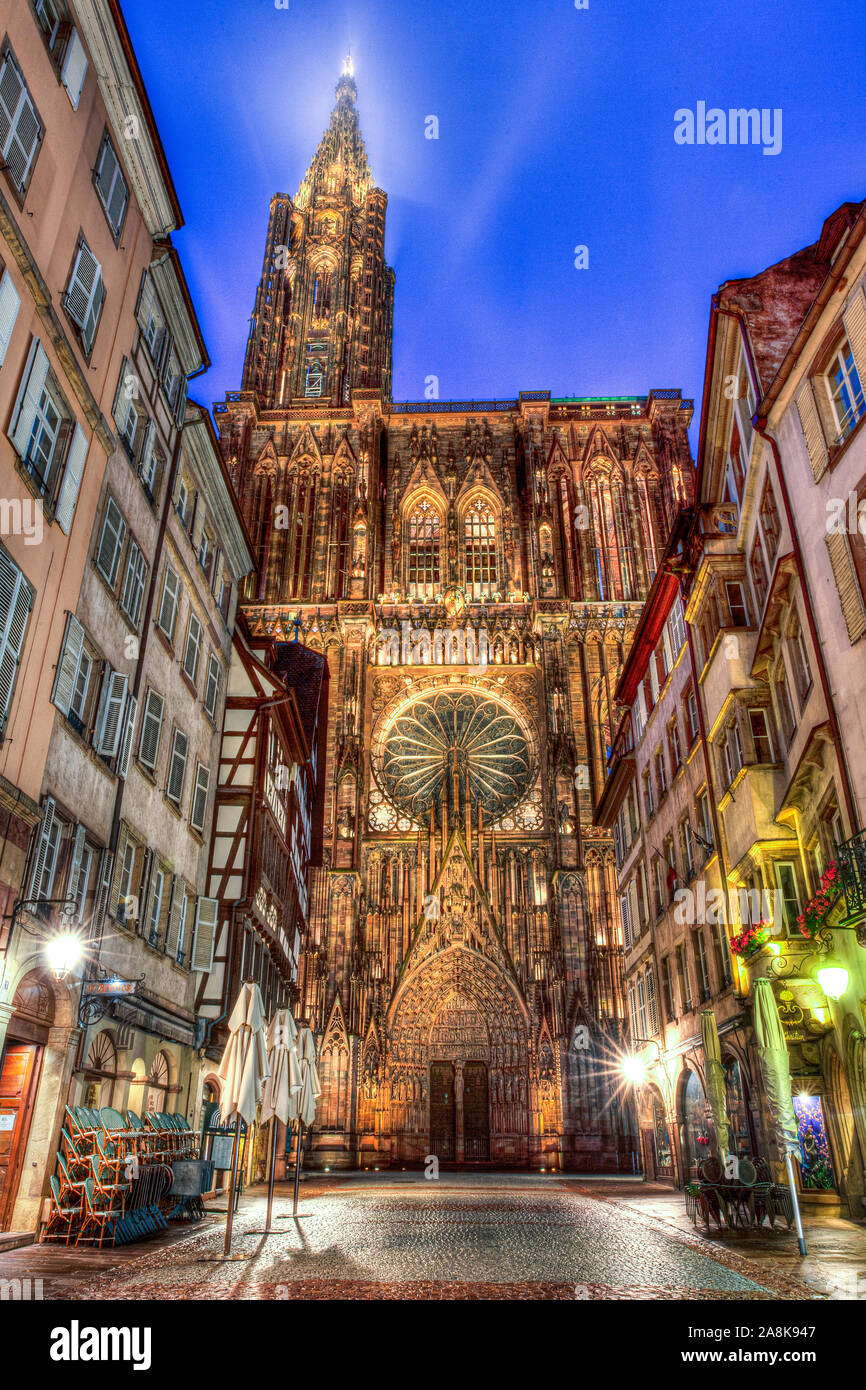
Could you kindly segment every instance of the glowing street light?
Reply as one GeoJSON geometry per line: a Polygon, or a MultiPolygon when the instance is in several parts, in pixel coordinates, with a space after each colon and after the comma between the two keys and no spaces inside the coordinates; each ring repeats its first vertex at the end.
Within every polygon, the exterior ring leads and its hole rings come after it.
{"type": "Polygon", "coordinates": [[[73,933],[62,933],[50,939],[45,946],[45,954],[49,967],[57,980],[61,981],[70,973],[79,962],[82,956],[82,946],[80,938],[73,933]]]}
{"type": "Polygon", "coordinates": [[[816,977],[819,984],[828,998],[838,1001],[847,990],[849,978],[849,972],[846,967],[831,957],[826,960],[816,971],[816,977]]]}
{"type": "Polygon", "coordinates": [[[647,1069],[643,1059],[635,1055],[624,1057],[621,1063],[621,1071],[626,1080],[635,1085],[641,1085],[647,1078],[647,1069]]]}

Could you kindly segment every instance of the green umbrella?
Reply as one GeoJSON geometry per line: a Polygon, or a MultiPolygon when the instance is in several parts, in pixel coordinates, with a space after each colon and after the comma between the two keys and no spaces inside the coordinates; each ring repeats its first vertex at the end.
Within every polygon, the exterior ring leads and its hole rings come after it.
{"type": "Polygon", "coordinates": [[[707,1095],[718,1147],[719,1158],[724,1168],[729,1150],[729,1129],[726,1108],[726,1084],[724,1068],[722,1064],[719,1037],[713,1010],[704,1010],[701,1015],[701,1021],[707,1095]]]}
{"type": "Polygon", "coordinates": [[[793,1108],[789,1056],[786,1042],[770,980],[764,978],[756,981],[754,1019],[756,1041],[765,1092],[772,1118],[777,1142],[785,1160],[788,1179],[791,1191],[800,1253],[805,1256],[806,1249],[792,1163],[792,1154],[800,1154],[798,1126],[793,1108]]]}

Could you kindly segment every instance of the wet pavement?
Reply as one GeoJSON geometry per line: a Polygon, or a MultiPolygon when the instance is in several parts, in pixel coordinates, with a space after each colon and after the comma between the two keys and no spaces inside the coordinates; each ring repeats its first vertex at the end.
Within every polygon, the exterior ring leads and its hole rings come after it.
{"type": "Polygon", "coordinates": [[[178,1228],[158,1240],[112,1251],[51,1245],[0,1252],[0,1279],[42,1279],[42,1296],[48,1300],[231,1299],[582,1299],[819,1300],[866,1297],[866,1231],[860,1223],[822,1221],[806,1228],[811,1257],[800,1260],[793,1235],[784,1230],[707,1236],[685,1219],[682,1194],[629,1181],[605,1182],[553,1176],[444,1174],[430,1182],[420,1173],[313,1177],[302,1186],[299,1218],[291,1218],[291,1193],[278,1187],[274,1224],[281,1234],[264,1236],[265,1196],[258,1188],[243,1196],[235,1224],[232,1261],[213,1260],[222,1250],[225,1217],[211,1213],[199,1226],[178,1228]]]}

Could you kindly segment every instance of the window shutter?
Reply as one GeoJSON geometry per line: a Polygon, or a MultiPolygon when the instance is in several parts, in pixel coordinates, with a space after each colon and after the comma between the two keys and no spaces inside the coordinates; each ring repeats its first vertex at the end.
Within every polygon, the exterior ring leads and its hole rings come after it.
{"type": "Polygon", "coordinates": [[[837,587],[850,642],[854,643],[866,633],[866,605],[860,587],[848,539],[843,531],[830,533],[825,539],[837,587]]]}
{"type": "Polygon", "coordinates": [[[218,660],[212,652],[209,659],[209,665],[205,701],[206,712],[215,719],[221,680],[221,668],[218,660]]]}
{"type": "Polygon", "coordinates": [[[97,893],[91,925],[91,936],[99,935],[108,906],[113,872],[114,857],[108,849],[103,849],[101,857],[97,893]]]}
{"type": "Polygon", "coordinates": [[[130,547],[121,602],[121,607],[133,624],[137,626],[139,620],[145,585],[146,564],[141,549],[133,542],[130,547]]]}
{"type": "Polygon", "coordinates": [[[179,875],[175,874],[173,880],[171,900],[165,946],[166,954],[172,958],[177,956],[180,940],[181,916],[185,895],[185,886],[183,880],[179,875]]]}
{"type": "Polygon", "coordinates": [[[67,47],[61,73],[61,80],[66,89],[73,108],[77,110],[79,103],[88,66],[88,61],[85,49],[77,30],[73,29],[67,47]]]}
{"type": "Polygon", "coordinates": [[[112,588],[116,581],[120,554],[126,530],[126,524],[119,509],[111,498],[107,507],[97,555],[97,566],[112,588]]]}
{"type": "Polygon", "coordinates": [[[796,396],[796,404],[804,434],[815,481],[819,479],[825,470],[828,462],[825,442],[812,390],[811,382],[807,379],[796,396]]]}
{"type": "Polygon", "coordinates": [[[41,881],[49,848],[55,815],[55,799],[48,797],[44,803],[40,828],[36,839],[32,864],[26,895],[27,900],[33,900],[38,886],[41,881]]]}
{"type": "Polygon", "coordinates": [[[42,128],[21,75],[11,57],[8,53],[0,70],[0,150],[5,160],[8,171],[19,190],[24,188],[37,150],[42,128]]]}
{"type": "Polygon", "coordinates": [[[203,830],[205,820],[209,782],[209,769],[199,764],[196,771],[196,779],[192,803],[191,824],[198,832],[203,830]]]}
{"type": "Polygon", "coordinates": [[[189,678],[194,682],[197,678],[199,657],[202,634],[201,624],[195,615],[191,614],[184,657],[184,670],[189,678]]]}
{"type": "Polygon", "coordinates": [[[156,768],[164,709],[164,699],[152,688],[148,692],[144,713],[139,751],[139,759],[152,771],[156,768]]]}
{"type": "Polygon", "coordinates": [[[104,294],[102,282],[101,266],[90,250],[86,242],[82,240],[79,245],[78,253],[67,293],[67,305],[70,315],[81,330],[88,350],[92,342],[104,294]]]}
{"type": "Polygon", "coordinates": [[[79,888],[79,881],[86,840],[86,828],[80,823],[76,828],[74,837],[70,869],[67,885],[66,897],[77,899],[79,888]]]}
{"type": "Polygon", "coordinates": [[[116,919],[119,903],[124,861],[129,841],[129,835],[126,825],[122,824],[119,831],[117,846],[113,862],[116,873],[106,900],[106,906],[110,916],[116,919]]]}
{"type": "Polygon", "coordinates": [[[83,343],[85,351],[89,353],[93,345],[105,296],[105,286],[99,269],[86,321],[83,330],[83,343]]]}
{"type": "Polygon", "coordinates": [[[646,990],[650,1028],[650,1032],[652,1036],[658,1034],[658,1018],[656,1002],[655,981],[653,969],[651,965],[647,970],[646,977],[646,990]]]}
{"type": "Polygon", "coordinates": [[[858,288],[843,317],[846,332],[851,348],[862,386],[866,375],[866,306],[863,289],[858,288]]]}
{"type": "Polygon", "coordinates": [[[125,700],[128,681],[126,676],[117,670],[110,670],[105,683],[102,705],[101,717],[97,725],[96,747],[98,752],[105,756],[114,757],[117,752],[120,738],[121,718],[125,700]]]}
{"type": "Polygon", "coordinates": [[[20,305],[20,298],[8,270],[6,270],[0,282],[0,365],[4,362],[20,305]]]}
{"type": "Polygon", "coordinates": [[[49,370],[49,360],[38,339],[34,338],[13,415],[15,422],[11,435],[12,443],[22,459],[26,458],[34,425],[37,407],[43,391],[49,370]]]}
{"type": "Polygon", "coordinates": [[[56,520],[65,534],[69,534],[73,518],[88,450],[88,444],[85,434],[80,425],[76,423],[56,510],[56,520]]]}
{"type": "Polygon", "coordinates": [[[56,673],[51,699],[64,715],[68,715],[74,691],[86,630],[73,614],[68,615],[62,650],[56,673]]]}
{"type": "Polygon", "coordinates": [[[192,953],[191,969],[197,972],[208,973],[212,968],[219,907],[219,900],[214,898],[199,897],[196,910],[195,935],[192,953]]]}
{"type": "Polygon", "coordinates": [[[176,730],[174,738],[168,776],[167,794],[169,798],[179,803],[182,796],[188,752],[189,739],[181,730],[176,730]]]}
{"type": "Polygon", "coordinates": [[[118,775],[125,779],[128,774],[132,744],[134,737],[138,702],[136,696],[130,696],[127,703],[123,732],[121,740],[121,750],[118,765],[118,775]]]}
{"type": "Polygon", "coordinates": [[[167,567],[165,576],[158,623],[159,627],[166,633],[171,641],[174,637],[181,586],[180,578],[171,568],[167,567]]]}
{"type": "Polygon", "coordinates": [[[5,730],[34,592],[22,573],[4,551],[0,550],[0,735],[5,730]]]}
{"type": "Polygon", "coordinates": [[[110,224],[115,234],[119,231],[127,205],[128,191],[118,158],[110,141],[106,138],[103,144],[99,167],[96,177],[96,181],[106,212],[110,224]]]}

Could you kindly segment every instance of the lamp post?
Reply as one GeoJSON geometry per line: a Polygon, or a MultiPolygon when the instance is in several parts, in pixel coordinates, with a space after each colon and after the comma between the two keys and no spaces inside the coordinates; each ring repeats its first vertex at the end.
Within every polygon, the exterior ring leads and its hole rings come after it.
{"type": "MultiPolygon", "coordinates": [[[[649,1070],[643,1058],[636,1053],[631,1053],[623,1058],[620,1064],[620,1069],[626,1081],[630,1082],[634,1089],[635,1097],[635,1115],[637,1131],[638,1155],[641,1159],[643,1181],[648,1180],[640,1149],[640,1092],[648,1077],[649,1070]]],[[[657,1039],[634,1038],[633,1044],[639,1046],[654,1046],[657,1051],[657,1065],[662,1065],[662,1053],[660,1044],[657,1039]]]]}

